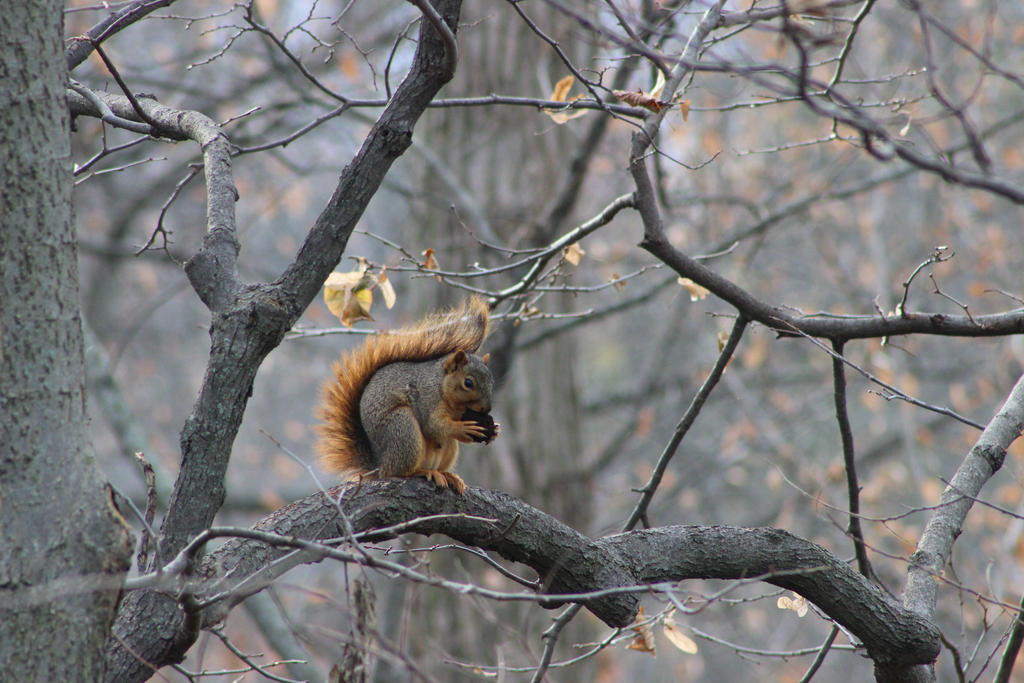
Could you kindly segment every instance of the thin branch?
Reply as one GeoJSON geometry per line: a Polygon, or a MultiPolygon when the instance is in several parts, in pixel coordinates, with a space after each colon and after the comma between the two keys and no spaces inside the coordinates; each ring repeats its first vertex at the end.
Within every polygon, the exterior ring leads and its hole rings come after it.
{"type": "Polygon", "coordinates": [[[133,109],[140,119],[153,128],[154,132],[158,130],[158,124],[148,116],[136,99],[113,63],[108,57],[98,41],[92,40],[93,47],[99,57],[100,57],[107,69],[131,104],[133,109]]]}
{"type": "Polygon", "coordinates": [[[76,36],[71,39],[71,45],[65,50],[65,61],[69,72],[73,70],[88,58],[95,44],[100,43],[130,25],[142,19],[154,11],[172,5],[176,0],[140,0],[130,4],[119,12],[113,13],[105,19],[94,26],[83,36],[76,36]]]}
{"type": "Polygon", "coordinates": [[[800,680],[800,683],[809,683],[824,662],[824,660],[831,648],[840,630],[838,626],[833,625],[829,635],[821,646],[815,659],[800,680]]]}
{"type": "Polygon", "coordinates": [[[866,578],[875,579],[875,575],[867,555],[863,533],[860,523],[860,489],[856,469],[853,433],[850,423],[847,407],[845,367],[843,360],[843,342],[837,341],[832,344],[835,352],[832,361],[835,410],[841,438],[847,486],[849,513],[849,521],[847,532],[853,540],[859,570],[866,578]]]}
{"type": "Polygon", "coordinates": [[[497,293],[495,299],[499,301],[516,296],[528,290],[541,276],[544,267],[554,255],[558,254],[566,247],[577,242],[610,222],[622,209],[635,206],[632,193],[618,197],[610,203],[596,216],[566,233],[552,242],[542,251],[516,263],[489,270],[488,274],[520,267],[525,264],[532,262],[530,270],[515,284],[497,293]]]}
{"type": "Polygon", "coordinates": [[[1024,597],[1022,597],[1019,607],[1014,619],[1007,644],[1000,661],[999,666],[992,683],[1009,683],[1014,665],[1024,639],[1024,597]]]}
{"type": "Polygon", "coordinates": [[[565,609],[554,622],[542,635],[545,645],[542,655],[530,683],[540,683],[551,664],[555,646],[562,631],[572,621],[582,608],[582,604],[576,603],[565,609]]]}
{"type": "Polygon", "coordinates": [[[672,438],[663,451],[648,481],[640,490],[642,495],[624,526],[623,531],[630,531],[641,521],[645,521],[645,526],[650,526],[647,514],[649,505],[671,460],[683,439],[696,420],[703,406],[720,379],[730,361],[749,322],[748,318],[741,314],[736,320],[726,343],[722,349],[711,371],[695,395],[677,426],[672,438]]]}
{"type": "MultiPolygon", "coordinates": [[[[280,683],[300,683],[294,679],[282,677],[274,674],[267,669],[271,667],[285,662],[272,662],[266,665],[261,665],[253,661],[255,656],[247,655],[235,646],[224,632],[222,627],[210,629],[229,651],[250,668],[249,670],[256,672],[266,679],[280,683]]],[[[240,671],[237,673],[246,673],[249,671],[240,671]]]]}

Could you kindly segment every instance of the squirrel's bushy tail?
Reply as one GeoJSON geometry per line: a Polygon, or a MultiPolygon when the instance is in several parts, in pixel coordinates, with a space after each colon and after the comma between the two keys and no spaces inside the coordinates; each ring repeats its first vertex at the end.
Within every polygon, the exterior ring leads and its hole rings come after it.
{"type": "Polygon", "coordinates": [[[315,428],[319,436],[317,448],[324,466],[330,471],[347,472],[365,472],[376,468],[366,435],[360,422],[359,403],[364,388],[374,373],[383,366],[397,362],[420,362],[433,360],[457,351],[472,353],[478,349],[488,333],[489,321],[487,304],[482,297],[473,296],[450,310],[430,315],[413,325],[388,333],[370,337],[361,346],[345,353],[333,366],[333,377],[323,385],[322,402],[317,416],[324,422],[315,428]]]}

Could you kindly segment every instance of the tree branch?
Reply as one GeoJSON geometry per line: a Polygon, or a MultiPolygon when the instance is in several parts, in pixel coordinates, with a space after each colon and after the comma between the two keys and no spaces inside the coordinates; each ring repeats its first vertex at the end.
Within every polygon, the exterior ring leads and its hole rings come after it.
{"type": "MultiPolygon", "coordinates": [[[[613,628],[631,624],[638,608],[637,591],[673,591],[669,584],[690,579],[761,580],[802,594],[864,643],[869,655],[878,663],[928,663],[939,653],[938,632],[929,621],[901,607],[847,564],[819,546],[778,529],[685,525],[629,532],[592,540],[543,512],[503,493],[471,487],[461,496],[416,478],[379,480],[341,486],[308,497],[277,510],[254,527],[254,538],[233,538],[204,557],[196,572],[197,604],[217,594],[220,598],[194,617],[204,629],[221,621],[231,608],[295,565],[322,561],[328,553],[310,549],[309,541],[335,542],[363,533],[360,539],[375,542],[396,536],[398,531],[428,535],[440,532],[460,542],[496,552],[506,559],[528,565],[537,572],[544,592],[562,601],[577,593],[586,607],[613,628]],[[279,543],[269,543],[269,531],[279,543]]],[[[337,558],[387,569],[388,560],[341,548],[337,558]]],[[[494,597],[494,591],[430,577],[431,582],[451,589],[494,597]]],[[[185,611],[179,608],[177,626],[162,637],[195,638],[186,628],[185,611]]],[[[546,607],[554,606],[541,595],[534,598],[546,607]]],[[[507,598],[526,599],[522,593],[511,593],[507,598]]]]}
{"type": "MultiPolygon", "coordinates": [[[[934,618],[938,593],[937,577],[942,574],[952,551],[953,544],[963,528],[966,516],[982,488],[1001,467],[1010,444],[1019,437],[1024,427],[1024,375],[1022,375],[999,411],[986,427],[942,494],[931,518],[926,525],[908,569],[903,603],[906,608],[926,619],[934,618]]],[[[878,666],[876,662],[876,674],[880,681],[924,681],[933,679],[931,671],[920,668],[909,671],[878,666]]]]}
{"type": "Polygon", "coordinates": [[[843,359],[843,344],[839,342],[833,344],[834,356],[832,360],[833,378],[833,392],[836,416],[842,445],[847,487],[849,514],[849,520],[847,531],[853,541],[858,567],[862,575],[870,579],[875,578],[867,553],[864,537],[860,522],[860,487],[856,470],[855,446],[847,406],[847,384],[843,359]]]}
{"type": "Polygon", "coordinates": [[[83,36],[77,36],[72,39],[71,44],[65,51],[65,60],[68,71],[71,71],[83,62],[93,50],[94,44],[101,43],[111,36],[141,19],[156,10],[173,4],[176,0],[141,0],[131,4],[119,11],[111,14],[105,19],[94,26],[83,36]]]}
{"type": "MultiPolygon", "coordinates": [[[[235,268],[240,247],[236,237],[234,205],[238,198],[232,174],[230,143],[218,125],[202,113],[171,108],[149,98],[137,99],[135,105],[125,96],[93,91],[93,96],[120,118],[155,125],[152,134],[183,140],[192,140],[201,146],[207,193],[207,230],[200,250],[185,263],[185,270],[196,293],[212,312],[226,311],[234,301],[242,286],[235,268]],[[144,122],[135,109],[136,104],[150,121],[144,122]]],[[[71,112],[76,115],[103,116],[92,99],[73,91],[67,94],[71,112]]]]}

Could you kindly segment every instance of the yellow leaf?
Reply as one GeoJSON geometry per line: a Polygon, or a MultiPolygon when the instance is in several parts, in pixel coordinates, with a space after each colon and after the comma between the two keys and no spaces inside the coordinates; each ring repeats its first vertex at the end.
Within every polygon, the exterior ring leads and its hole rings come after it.
{"type": "MultiPolygon", "coordinates": [[[[549,100],[560,102],[571,102],[581,98],[581,94],[568,99],[568,94],[575,81],[575,77],[571,74],[564,77],[557,82],[550,96],[549,100]]],[[[577,118],[586,114],[587,110],[579,110],[573,111],[550,109],[541,110],[552,119],[555,123],[560,125],[572,119],[577,118]]]]}
{"type": "Polygon", "coordinates": [[[574,243],[565,248],[563,253],[565,260],[575,266],[578,266],[581,260],[582,256],[586,253],[578,244],[574,243]]]}
{"type": "Polygon", "coordinates": [[[580,117],[588,113],[587,110],[565,111],[543,110],[555,123],[560,125],[565,123],[570,120],[580,117]]]}
{"type": "Polygon", "coordinates": [[[720,330],[717,336],[718,350],[720,352],[724,349],[729,337],[729,333],[723,330],[720,330]]]}
{"type": "Polygon", "coordinates": [[[669,641],[679,649],[685,653],[690,654],[696,654],[698,651],[698,645],[690,638],[677,628],[673,618],[669,616],[663,620],[663,624],[664,634],[669,641]]]}
{"type": "Polygon", "coordinates": [[[702,300],[709,294],[709,290],[689,279],[680,277],[676,281],[689,292],[691,302],[702,300]]]}
{"type": "Polygon", "coordinates": [[[342,324],[348,327],[361,320],[374,320],[370,313],[370,308],[372,304],[372,293],[368,288],[357,292],[349,292],[343,293],[332,290],[325,290],[325,302],[331,312],[337,316],[342,324]]]}
{"type": "Polygon", "coordinates": [[[564,102],[575,80],[574,76],[570,74],[570,75],[564,77],[557,82],[550,97],[552,101],[564,102]]]}
{"type": "Polygon", "coordinates": [[[777,601],[777,607],[780,609],[787,609],[795,612],[801,618],[805,616],[808,610],[808,604],[806,599],[802,596],[797,595],[793,600],[785,596],[780,596],[777,601]]]}
{"type": "Polygon", "coordinates": [[[374,283],[373,277],[365,273],[365,266],[358,270],[345,273],[332,272],[324,283],[324,302],[328,309],[347,327],[360,320],[373,320],[370,311],[372,303],[372,287],[374,283]]]}
{"type": "Polygon", "coordinates": [[[635,620],[635,624],[632,629],[636,635],[627,645],[627,649],[636,650],[656,655],[656,649],[653,631],[648,623],[645,623],[644,608],[640,607],[635,620]]]}

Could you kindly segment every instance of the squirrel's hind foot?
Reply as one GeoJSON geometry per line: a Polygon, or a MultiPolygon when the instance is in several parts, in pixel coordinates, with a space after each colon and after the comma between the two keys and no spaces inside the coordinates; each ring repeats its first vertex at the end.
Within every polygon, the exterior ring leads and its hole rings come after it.
{"type": "Polygon", "coordinates": [[[443,488],[453,488],[459,495],[464,494],[466,487],[464,480],[458,475],[453,472],[436,470],[417,470],[408,476],[421,476],[443,488]]]}

